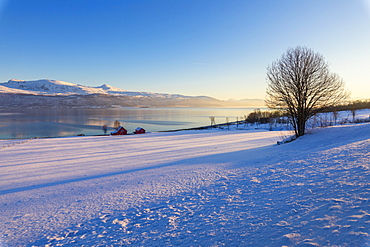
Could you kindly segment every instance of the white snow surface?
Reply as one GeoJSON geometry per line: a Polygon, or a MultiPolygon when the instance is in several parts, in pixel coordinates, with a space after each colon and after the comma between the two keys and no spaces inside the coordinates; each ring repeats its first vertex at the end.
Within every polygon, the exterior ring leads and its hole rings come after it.
{"type": "Polygon", "coordinates": [[[370,246],[370,123],[316,129],[292,142],[282,145],[275,143],[291,133],[277,131],[249,130],[218,131],[214,130],[188,131],[122,136],[82,137],[0,141],[0,168],[0,246],[234,246],[370,246]]]}

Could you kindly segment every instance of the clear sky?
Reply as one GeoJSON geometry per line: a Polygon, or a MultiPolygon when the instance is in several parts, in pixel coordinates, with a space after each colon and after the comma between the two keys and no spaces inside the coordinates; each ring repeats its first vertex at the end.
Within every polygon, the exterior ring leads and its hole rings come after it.
{"type": "Polygon", "coordinates": [[[330,65],[331,71],[339,74],[344,80],[353,98],[370,98],[370,0],[149,0],[0,0],[0,83],[12,79],[32,80],[45,78],[65,81],[88,86],[98,86],[104,83],[127,90],[192,95],[206,95],[221,99],[265,98],[266,86],[266,69],[268,65],[280,58],[287,49],[298,46],[306,46],[323,55],[330,65]]]}

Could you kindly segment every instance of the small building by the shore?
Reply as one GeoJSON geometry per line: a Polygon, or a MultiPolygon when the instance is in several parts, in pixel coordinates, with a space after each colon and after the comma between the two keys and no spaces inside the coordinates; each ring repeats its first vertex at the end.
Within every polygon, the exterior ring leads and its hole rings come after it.
{"type": "Polygon", "coordinates": [[[127,130],[121,126],[119,126],[115,131],[111,132],[111,135],[127,135],[127,130]]]}
{"type": "Polygon", "coordinates": [[[140,127],[139,127],[135,129],[134,134],[144,134],[145,133],[145,129],[144,129],[140,127]]]}

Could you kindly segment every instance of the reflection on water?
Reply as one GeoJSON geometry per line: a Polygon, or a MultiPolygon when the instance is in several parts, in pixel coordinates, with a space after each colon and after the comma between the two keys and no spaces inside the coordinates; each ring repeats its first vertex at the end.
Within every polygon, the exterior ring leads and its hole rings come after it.
{"type": "Polygon", "coordinates": [[[216,123],[225,122],[227,117],[231,121],[235,121],[237,117],[241,117],[250,113],[254,109],[248,108],[111,108],[107,109],[28,109],[6,110],[0,110],[0,138],[20,138],[43,137],[72,136],[80,134],[91,135],[96,135],[103,134],[102,125],[108,125],[108,132],[113,131],[113,123],[117,120],[131,133],[138,127],[143,127],[148,132],[170,130],[189,128],[210,125],[210,116],[216,116],[216,123]]]}

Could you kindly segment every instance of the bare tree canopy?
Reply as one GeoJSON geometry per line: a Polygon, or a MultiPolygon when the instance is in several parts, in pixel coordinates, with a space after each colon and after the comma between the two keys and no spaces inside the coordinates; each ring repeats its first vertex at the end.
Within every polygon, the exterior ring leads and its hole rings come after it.
{"type": "Polygon", "coordinates": [[[311,49],[303,47],[297,47],[286,51],[281,58],[268,67],[267,72],[267,78],[268,86],[266,92],[267,94],[265,102],[268,107],[274,109],[281,109],[286,111],[291,120],[297,137],[305,134],[306,124],[308,119],[325,108],[341,103],[349,95],[344,89],[344,82],[340,79],[338,75],[329,71],[329,67],[322,55],[314,52],[311,49]]]}

